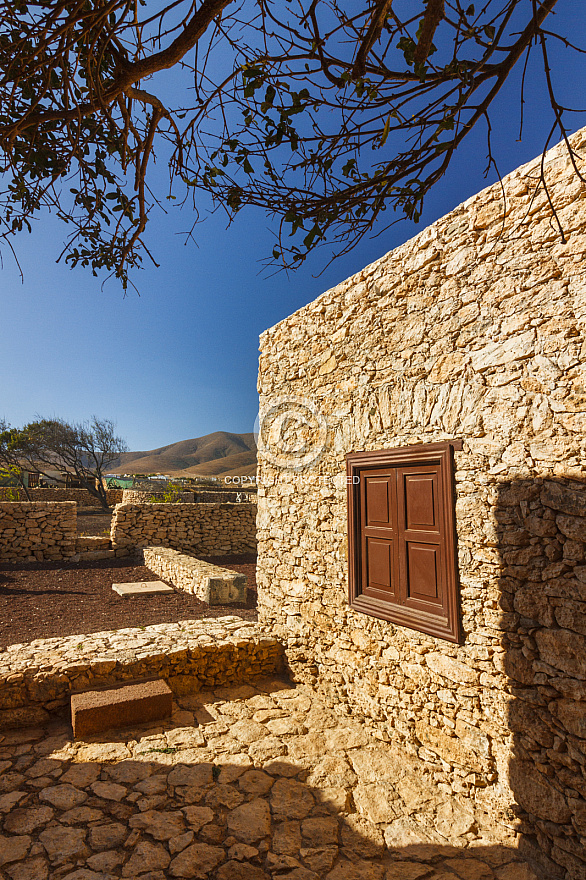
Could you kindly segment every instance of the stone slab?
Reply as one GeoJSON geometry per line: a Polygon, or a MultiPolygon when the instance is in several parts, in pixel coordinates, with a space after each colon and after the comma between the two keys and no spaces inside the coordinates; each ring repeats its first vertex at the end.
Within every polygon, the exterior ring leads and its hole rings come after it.
{"type": "Polygon", "coordinates": [[[71,715],[74,738],[78,738],[116,728],[123,728],[134,724],[163,719],[171,715],[172,709],[172,692],[164,680],[157,680],[131,684],[99,691],[89,691],[71,696],[71,715]]]}
{"type": "Polygon", "coordinates": [[[122,597],[129,597],[158,594],[174,593],[173,588],[162,581],[153,581],[151,582],[141,582],[117,584],[112,584],[112,589],[122,597]]]}

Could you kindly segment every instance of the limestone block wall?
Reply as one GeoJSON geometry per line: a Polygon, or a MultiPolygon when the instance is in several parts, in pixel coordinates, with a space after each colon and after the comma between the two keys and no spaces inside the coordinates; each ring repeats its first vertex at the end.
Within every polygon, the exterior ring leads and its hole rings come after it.
{"type": "MultiPolygon", "coordinates": [[[[84,489],[38,488],[32,488],[28,490],[32,501],[38,502],[61,501],[75,501],[79,506],[90,507],[101,507],[99,500],[84,489]]],[[[0,487],[0,501],[9,500],[16,494],[19,501],[27,502],[26,495],[23,490],[16,487],[0,487]]],[[[122,501],[123,490],[110,488],[107,492],[107,498],[110,508],[122,501]]]]}
{"type": "MultiPolygon", "coordinates": [[[[259,378],[261,413],[282,402],[316,420],[315,461],[297,474],[266,453],[259,455],[258,580],[260,620],[287,642],[287,660],[296,678],[315,681],[324,694],[350,712],[379,720],[381,739],[402,744],[425,761],[439,789],[499,827],[515,827],[521,845],[548,878],[585,878],[586,866],[586,188],[574,174],[564,149],[556,147],[546,155],[545,175],[567,239],[564,244],[550,214],[542,187],[530,201],[540,174],[537,160],[505,178],[506,218],[500,185],[488,188],[418,235],[261,335],[259,378]],[[459,646],[349,610],[347,596],[348,579],[345,453],[461,438],[463,449],[455,453],[456,519],[463,640],[459,646]]],[[[586,129],[571,140],[585,171],[586,129]]],[[[434,820],[417,815],[422,839],[434,820]]]]}
{"type": "MultiPolygon", "coordinates": [[[[229,503],[244,502],[256,503],[256,493],[244,489],[220,490],[202,490],[186,491],[178,493],[179,500],[184,503],[229,503]]],[[[125,489],[122,493],[122,497],[117,499],[115,503],[135,503],[152,502],[165,503],[165,492],[152,491],[135,489],[125,489]]]]}
{"type": "Polygon", "coordinates": [[[242,478],[242,482],[237,482],[240,478],[236,477],[228,478],[231,482],[226,484],[228,488],[219,490],[195,490],[194,494],[195,496],[194,500],[199,503],[219,502],[230,503],[238,502],[243,503],[247,502],[256,504],[257,499],[256,492],[249,491],[250,483],[243,480],[246,478],[242,478]]]}
{"type": "Polygon", "coordinates": [[[247,579],[245,575],[198,559],[192,556],[165,547],[144,547],[140,554],[144,565],[164,580],[181,590],[195,596],[210,605],[218,605],[232,603],[245,603],[247,596],[247,579]]]}
{"type": "Polygon", "coordinates": [[[0,562],[33,562],[37,561],[67,559],[75,555],[76,551],[77,505],[72,501],[60,502],[0,502],[0,562]]]}
{"type": "Polygon", "coordinates": [[[116,549],[130,547],[161,546],[201,555],[236,555],[254,552],[256,548],[256,505],[240,503],[236,504],[200,504],[178,503],[174,504],[140,503],[116,505],[112,519],[111,532],[112,546],[116,549]]]}
{"type": "MultiPolygon", "coordinates": [[[[121,502],[126,504],[129,503],[147,503],[153,500],[163,503],[165,502],[164,496],[166,493],[162,491],[161,492],[130,489],[125,489],[123,492],[121,502]]],[[[177,493],[181,502],[188,503],[194,502],[194,492],[190,491],[177,493]]]]}
{"type": "Polygon", "coordinates": [[[132,682],[142,678],[164,678],[176,695],[194,693],[205,687],[248,681],[260,676],[278,673],[282,670],[283,648],[279,641],[261,632],[257,624],[231,616],[210,620],[191,620],[58,638],[39,639],[24,645],[17,644],[0,653],[0,731],[43,723],[55,714],[68,717],[70,694],[132,682]]]}

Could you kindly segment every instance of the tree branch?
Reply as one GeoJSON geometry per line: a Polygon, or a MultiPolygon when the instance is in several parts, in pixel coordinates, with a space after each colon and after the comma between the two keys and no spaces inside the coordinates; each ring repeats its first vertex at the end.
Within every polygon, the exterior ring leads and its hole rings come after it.
{"type": "Polygon", "coordinates": [[[414,62],[416,66],[423,64],[427,59],[430,52],[434,35],[437,28],[444,15],[444,0],[428,0],[427,7],[422,21],[420,34],[414,55],[414,62]]]}
{"type": "Polygon", "coordinates": [[[19,133],[30,128],[34,128],[53,121],[68,121],[90,115],[97,110],[112,103],[133,84],[161,70],[173,67],[199,40],[212,22],[233,0],[205,0],[183,31],[165,50],[134,62],[124,61],[118,57],[119,74],[112,84],[99,95],[71,110],[50,111],[27,115],[11,125],[0,126],[0,142],[4,141],[10,144],[19,133]]]}
{"type": "Polygon", "coordinates": [[[359,78],[364,76],[367,58],[373,46],[379,38],[384,24],[391,10],[392,4],[392,0],[378,0],[373,12],[369,26],[357,53],[352,70],[352,78],[359,78]]]}

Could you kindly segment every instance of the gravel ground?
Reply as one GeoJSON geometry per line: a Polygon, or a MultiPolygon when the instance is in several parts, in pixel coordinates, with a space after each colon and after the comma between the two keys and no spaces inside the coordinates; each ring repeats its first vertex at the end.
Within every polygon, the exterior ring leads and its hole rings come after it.
{"type": "Polygon", "coordinates": [[[210,607],[193,596],[177,591],[172,594],[122,598],[111,589],[113,583],[160,580],[150,569],[124,559],[71,563],[34,563],[19,565],[0,564],[0,650],[12,644],[38,639],[179,621],[185,619],[214,618],[230,614],[237,615],[247,620],[256,620],[256,585],[255,576],[256,556],[217,557],[205,559],[248,576],[249,596],[247,605],[216,606],[210,607]]]}

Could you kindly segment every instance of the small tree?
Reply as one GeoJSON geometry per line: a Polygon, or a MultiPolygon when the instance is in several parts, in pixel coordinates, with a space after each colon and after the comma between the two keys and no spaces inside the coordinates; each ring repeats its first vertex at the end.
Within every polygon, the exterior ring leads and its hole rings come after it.
{"type": "Polygon", "coordinates": [[[0,422],[0,476],[14,478],[23,490],[29,502],[31,499],[24,477],[25,470],[23,469],[21,461],[21,432],[12,428],[2,419],[0,422]]]}
{"type": "Polygon", "coordinates": [[[115,427],[112,421],[93,416],[91,420],[83,423],[71,424],[61,419],[42,419],[26,425],[22,432],[21,453],[25,459],[36,466],[40,473],[47,474],[45,469],[63,467],[73,472],[84,488],[92,495],[97,498],[104,509],[109,509],[104,475],[110,465],[124,452],[128,450],[126,442],[115,434],[115,427]]]}
{"type": "Polygon", "coordinates": [[[169,482],[161,493],[162,497],[158,498],[155,494],[149,498],[149,502],[154,503],[181,503],[181,494],[184,488],[179,482],[169,482]]]}

